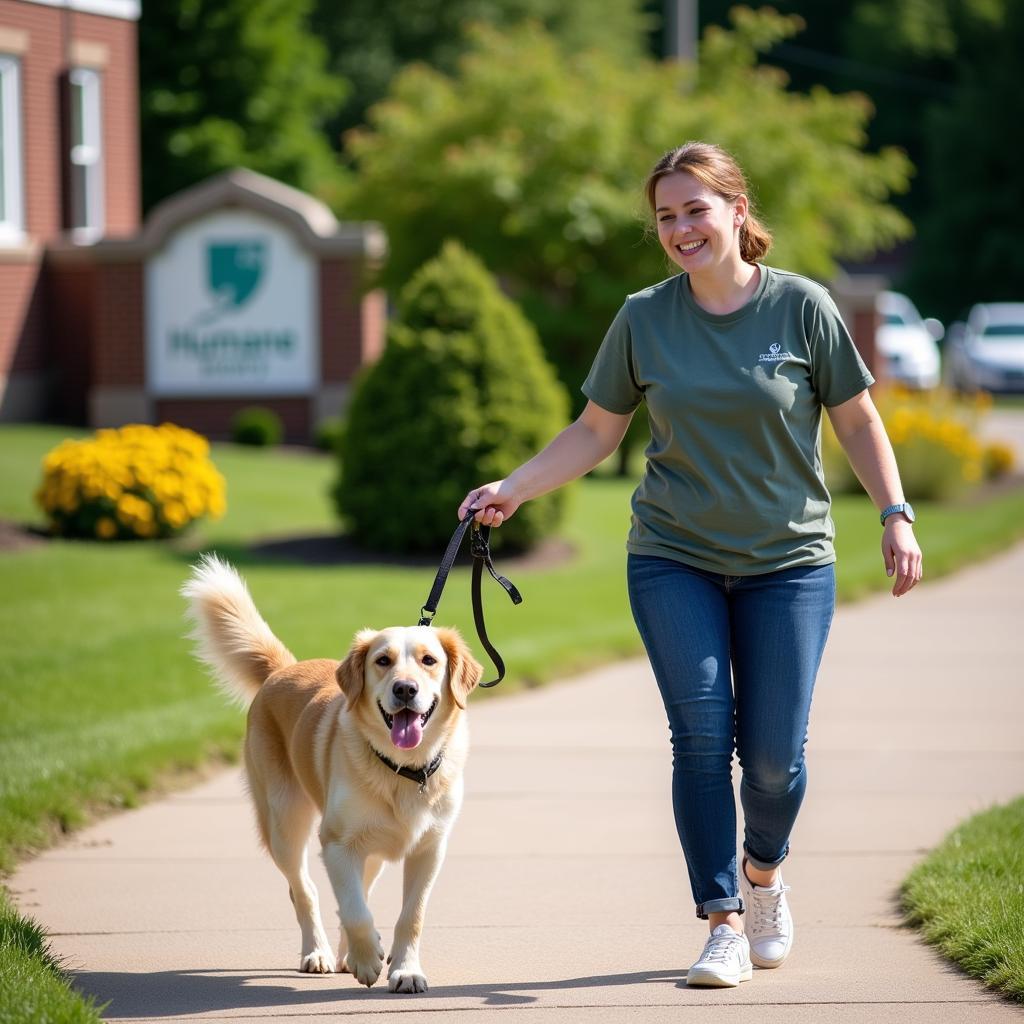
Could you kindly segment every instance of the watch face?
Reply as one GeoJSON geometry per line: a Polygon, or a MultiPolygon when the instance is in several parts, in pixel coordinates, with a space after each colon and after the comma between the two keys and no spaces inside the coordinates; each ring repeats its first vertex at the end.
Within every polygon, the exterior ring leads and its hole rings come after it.
{"type": "Polygon", "coordinates": [[[910,503],[905,503],[902,510],[908,519],[911,523],[915,522],[916,517],[913,509],[910,503]]]}

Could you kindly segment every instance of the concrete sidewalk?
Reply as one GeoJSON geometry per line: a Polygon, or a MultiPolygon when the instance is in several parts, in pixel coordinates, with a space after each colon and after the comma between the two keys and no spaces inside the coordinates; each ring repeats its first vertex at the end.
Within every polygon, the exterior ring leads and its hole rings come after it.
{"type": "MultiPolygon", "coordinates": [[[[230,772],[192,791],[110,820],[23,867],[10,883],[21,908],[45,924],[85,991],[106,1002],[109,1021],[310,1020],[381,1021],[383,1014],[412,1014],[432,1022],[687,1022],[853,1022],[927,1024],[1024,1021],[1024,1011],[1006,1004],[946,964],[901,926],[893,895],[908,869],[961,818],[1024,791],[1024,692],[1021,681],[1023,546],[897,601],[885,595],[839,611],[819,682],[812,719],[808,793],[786,870],[797,927],[795,950],[783,970],[761,971],[737,990],[687,990],[684,972],[702,946],[706,926],[695,919],[670,811],[670,756],[664,715],[646,662],[624,663],[551,688],[471,706],[474,746],[468,769],[467,799],[428,913],[423,959],[431,988],[424,996],[399,996],[358,987],[350,976],[317,977],[297,974],[298,933],[283,880],[258,848],[238,773],[230,772]]],[[[387,870],[370,901],[387,948],[400,901],[399,871],[387,870]]],[[[327,922],[336,921],[325,877],[317,875],[327,922]]]]}

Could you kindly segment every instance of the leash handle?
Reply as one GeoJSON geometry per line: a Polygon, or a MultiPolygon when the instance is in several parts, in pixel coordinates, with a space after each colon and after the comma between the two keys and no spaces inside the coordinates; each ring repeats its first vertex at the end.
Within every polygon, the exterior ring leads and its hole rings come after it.
{"type": "Polygon", "coordinates": [[[498,673],[496,679],[478,684],[486,688],[497,685],[505,677],[505,666],[503,660],[487,635],[484,618],[482,598],[482,571],[485,566],[493,579],[502,586],[515,606],[523,602],[522,595],[508,578],[498,574],[493,565],[489,547],[490,526],[481,526],[473,521],[475,515],[480,509],[470,508],[450,540],[426,602],[421,609],[421,617],[417,625],[430,626],[434,617],[448,576],[467,530],[472,522],[471,553],[473,560],[473,568],[471,589],[474,619],[479,639],[491,658],[498,673]]]}

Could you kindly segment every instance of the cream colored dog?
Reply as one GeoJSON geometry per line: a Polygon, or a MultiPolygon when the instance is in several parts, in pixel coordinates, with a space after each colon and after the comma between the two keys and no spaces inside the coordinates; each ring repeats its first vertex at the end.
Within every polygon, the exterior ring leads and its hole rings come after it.
{"type": "Polygon", "coordinates": [[[347,971],[367,987],[376,983],[384,963],[384,950],[366,901],[385,861],[404,861],[404,900],[388,962],[388,988],[395,992],[423,992],[428,988],[418,955],[426,902],[445,855],[447,837],[463,799],[462,773],[469,746],[464,707],[483,670],[455,630],[415,626],[359,631],[345,659],[297,661],[262,620],[241,578],[228,564],[206,555],[181,591],[189,601],[198,657],[210,667],[226,693],[250,706],[244,750],[246,771],[262,841],[287,880],[301,932],[300,971],[316,973],[347,971]],[[343,933],[337,960],[333,954],[320,915],[317,892],[308,872],[307,844],[318,815],[323,858],[338,904],[343,933]]]}

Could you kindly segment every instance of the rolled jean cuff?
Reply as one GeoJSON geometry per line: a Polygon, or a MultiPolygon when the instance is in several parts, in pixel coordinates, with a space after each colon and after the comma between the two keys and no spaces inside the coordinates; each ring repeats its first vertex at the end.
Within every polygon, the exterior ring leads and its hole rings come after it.
{"type": "Polygon", "coordinates": [[[742,914],[745,908],[742,900],[739,896],[729,898],[722,898],[706,901],[695,908],[697,917],[706,921],[711,913],[721,913],[736,912],[742,914]]]}
{"type": "Polygon", "coordinates": [[[781,857],[774,861],[764,861],[752,855],[744,843],[743,849],[744,857],[746,862],[756,869],[762,871],[769,871],[773,870],[777,867],[785,860],[789,853],[789,848],[788,843],[781,857]]]}

